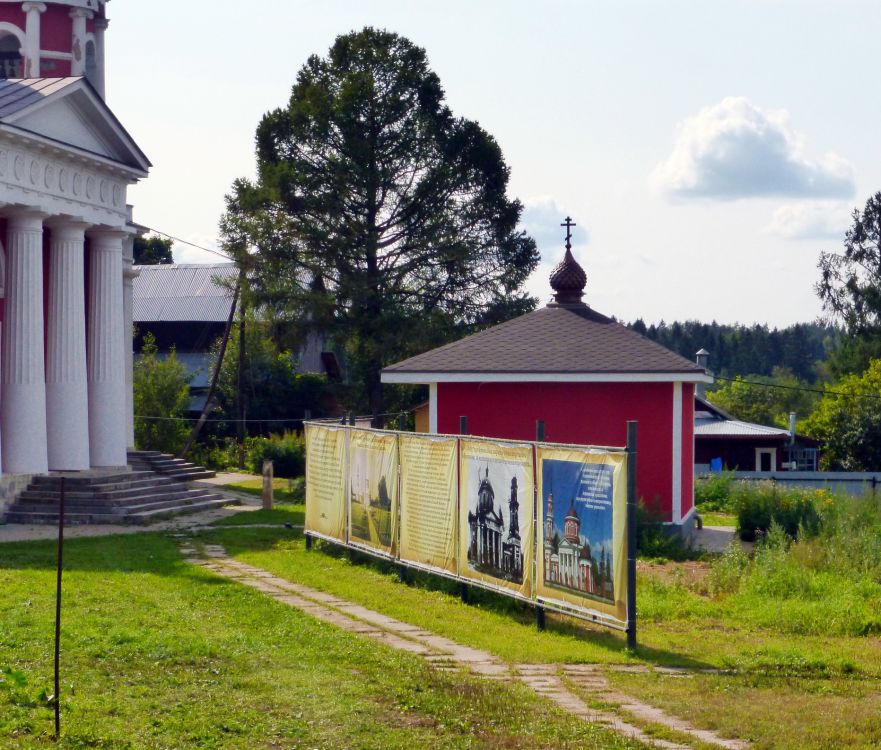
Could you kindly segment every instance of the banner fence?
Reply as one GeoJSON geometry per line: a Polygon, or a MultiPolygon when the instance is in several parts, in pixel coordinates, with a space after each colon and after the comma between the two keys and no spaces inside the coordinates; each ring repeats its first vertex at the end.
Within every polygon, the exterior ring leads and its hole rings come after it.
{"type": "Polygon", "coordinates": [[[596,447],[390,431],[309,421],[305,425],[306,453],[306,499],[305,530],[308,547],[314,537],[339,544],[409,567],[510,596],[534,606],[541,627],[546,609],[585,619],[628,632],[628,645],[635,646],[635,423],[629,423],[627,448],[596,447]]]}

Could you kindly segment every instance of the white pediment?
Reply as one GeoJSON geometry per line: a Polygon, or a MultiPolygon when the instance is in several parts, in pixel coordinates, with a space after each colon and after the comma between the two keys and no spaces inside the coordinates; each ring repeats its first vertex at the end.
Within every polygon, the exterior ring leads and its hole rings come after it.
{"type": "MultiPolygon", "coordinates": [[[[60,146],[69,146],[145,173],[151,164],[103,101],[84,79],[69,79],[71,84],[58,87],[46,95],[37,97],[26,96],[27,105],[5,113],[0,105],[0,123],[24,132],[48,139],[60,146]]],[[[29,80],[10,82],[27,86],[29,80]]]]}

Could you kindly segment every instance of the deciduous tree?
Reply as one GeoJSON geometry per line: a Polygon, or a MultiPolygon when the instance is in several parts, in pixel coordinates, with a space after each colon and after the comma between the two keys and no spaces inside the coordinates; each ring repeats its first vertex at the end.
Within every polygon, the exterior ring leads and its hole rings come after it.
{"type": "Polygon", "coordinates": [[[850,338],[844,342],[835,370],[861,371],[867,367],[870,359],[881,355],[881,191],[868,199],[862,212],[855,208],[853,212],[853,225],[846,231],[843,252],[824,252],[819,261],[821,277],[815,289],[823,302],[823,307],[830,317],[843,323],[850,338]]]}

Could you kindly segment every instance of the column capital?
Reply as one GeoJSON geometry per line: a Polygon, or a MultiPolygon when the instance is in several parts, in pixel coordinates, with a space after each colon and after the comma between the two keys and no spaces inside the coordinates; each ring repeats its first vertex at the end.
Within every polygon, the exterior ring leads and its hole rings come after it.
{"type": "Polygon", "coordinates": [[[93,225],[87,222],[67,219],[59,217],[53,217],[44,222],[44,226],[51,230],[53,237],[75,239],[81,241],[84,239],[85,231],[93,225]]]}
{"type": "Polygon", "coordinates": [[[116,229],[92,226],[90,229],[86,230],[86,236],[91,240],[95,240],[114,243],[119,242],[121,247],[123,240],[130,234],[123,229],[116,229]]]}
{"type": "Polygon", "coordinates": [[[30,1],[22,3],[22,10],[26,13],[33,11],[40,13],[45,12],[47,8],[46,4],[42,2],[33,2],[30,1]]]}
{"type": "Polygon", "coordinates": [[[73,8],[68,15],[72,18],[84,18],[87,20],[91,20],[94,16],[93,12],[85,8],[73,8]]]}
{"type": "Polygon", "coordinates": [[[94,28],[96,33],[106,31],[110,23],[109,19],[100,17],[94,19],[94,28]]]}
{"type": "Polygon", "coordinates": [[[3,215],[8,221],[9,228],[38,230],[42,232],[43,222],[50,215],[36,210],[25,208],[19,209],[11,209],[4,210],[3,215]]]}

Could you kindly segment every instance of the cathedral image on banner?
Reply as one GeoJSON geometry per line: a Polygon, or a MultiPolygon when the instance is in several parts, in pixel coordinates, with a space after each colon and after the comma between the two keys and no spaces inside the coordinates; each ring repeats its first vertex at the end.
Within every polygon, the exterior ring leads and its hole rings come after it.
{"type": "Polygon", "coordinates": [[[607,465],[557,460],[543,460],[542,465],[543,511],[544,583],[549,586],[614,602],[613,503],[613,467],[607,465]]]}
{"type": "Polygon", "coordinates": [[[396,530],[397,498],[397,456],[394,438],[387,435],[375,435],[359,430],[352,433],[350,451],[350,484],[349,493],[350,535],[354,539],[387,552],[393,551],[396,530]]]}
{"type": "Polygon", "coordinates": [[[524,485],[523,467],[521,463],[471,458],[469,475],[472,479],[472,485],[468,490],[468,529],[469,539],[467,559],[470,568],[481,573],[518,584],[523,583],[524,569],[524,555],[520,527],[520,494],[524,485]]]}

